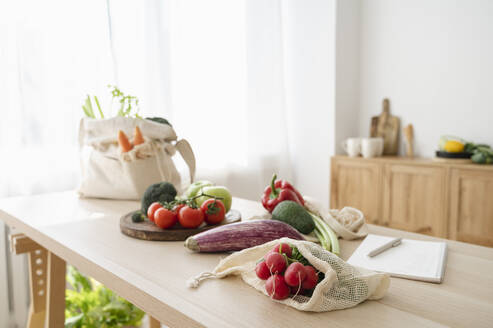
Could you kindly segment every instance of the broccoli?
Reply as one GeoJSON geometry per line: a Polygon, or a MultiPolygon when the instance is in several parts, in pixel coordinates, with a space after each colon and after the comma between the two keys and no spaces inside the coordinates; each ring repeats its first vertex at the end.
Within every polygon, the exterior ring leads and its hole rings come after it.
{"type": "Polygon", "coordinates": [[[142,198],[142,207],[141,209],[142,213],[147,213],[148,207],[154,202],[170,202],[174,200],[177,194],[175,187],[171,183],[167,182],[156,183],[149,186],[145,192],[142,198]]]}
{"type": "Polygon", "coordinates": [[[145,216],[140,212],[142,211],[137,211],[133,213],[131,218],[132,220],[132,222],[136,223],[144,221],[145,216]]]}
{"type": "Polygon", "coordinates": [[[303,206],[293,201],[285,200],[277,205],[272,213],[272,219],[281,221],[286,223],[290,225],[300,232],[304,234],[308,234],[315,229],[315,224],[310,214],[305,210],[303,206]]]}
{"type": "Polygon", "coordinates": [[[162,124],[166,124],[170,126],[172,126],[167,119],[159,117],[148,117],[145,119],[149,120],[162,124]]]}

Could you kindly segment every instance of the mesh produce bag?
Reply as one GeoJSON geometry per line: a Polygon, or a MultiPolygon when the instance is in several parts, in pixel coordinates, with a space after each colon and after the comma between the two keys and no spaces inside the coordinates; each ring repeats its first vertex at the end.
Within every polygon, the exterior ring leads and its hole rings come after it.
{"type": "Polygon", "coordinates": [[[301,295],[297,295],[277,302],[285,304],[302,311],[324,312],[352,307],[368,299],[373,300],[383,298],[390,284],[389,275],[355,267],[350,265],[335,255],[325,250],[318,245],[308,241],[302,241],[286,238],[282,238],[261,245],[243,250],[232,254],[221,261],[213,272],[205,272],[187,282],[190,288],[197,288],[202,280],[213,278],[221,278],[231,275],[240,275],[245,282],[259,291],[268,296],[265,290],[265,281],[258,278],[255,272],[255,266],[259,260],[279,243],[287,243],[297,248],[300,253],[306,258],[315,269],[325,274],[325,278],[316,286],[311,297],[301,295]]]}

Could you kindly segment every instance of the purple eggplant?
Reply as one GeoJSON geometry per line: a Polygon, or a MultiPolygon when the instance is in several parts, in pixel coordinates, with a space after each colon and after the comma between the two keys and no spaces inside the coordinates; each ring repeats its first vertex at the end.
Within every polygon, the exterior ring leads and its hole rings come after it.
{"type": "Polygon", "coordinates": [[[216,228],[205,231],[190,237],[185,242],[185,247],[193,251],[200,252],[223,252],[236,251],[263,244],[270,241],[284,237],[299,240],[304,240],[303,236],[295,229],[289,225],[283,222],[275,220],[251,220],[253,221],[242,222],[224,225],[216,228]]]}

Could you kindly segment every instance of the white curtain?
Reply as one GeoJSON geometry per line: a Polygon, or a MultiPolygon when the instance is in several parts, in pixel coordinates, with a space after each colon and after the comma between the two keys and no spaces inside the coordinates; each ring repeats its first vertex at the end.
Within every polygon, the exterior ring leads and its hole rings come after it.
{"type": "Polygon", "coordinates": [[[18,195],[76,188],[78,177],[78,165],[76,141],[78,121],[82,115],[81,105],[86,94],[94,94],[103,99],[103,105],[109,103],[106,84],[116,84],[123,90],[140,98],[143,115],[157,115],[169,118],[180,136],[189,139],[196,154],[199,168],[198,178],[207,178],[229,186],[237,196],[257,199],[274,171],[284,178],[291,178],[285,84],[281,1],[241,0],[156,0],[136,1],[132,0],[104,1],[21,0],[4,3],[2,22],[0,61],[0,96],[2,100],[0,127],[1,171],[0,196],[18,195]]]}
{"type": "MultiPolygon", "coordinates": [[[[148,0],[144,1],[116,0],[103,1],[99,0],[72,1],[60,0],[17,0],[0,3],[0,112],[0,197],[14,196],[73,189],[78,182],[77,126],[82,114],[81,105],[87,93],[97,95],[105,105],[109,103],[106,84],[116,84],[123,90],[140,98],[144,116],[162,116],[170,119],[178,134],[190,141],[197,157],[198,177],[211,180],[228,186],[236,196],[258,199],[274,171],[284,178],[290,177],[284,93],[280,1],[207,0],[148,0]]],[[[4,316],[1,325],[23,325],[27,308],[27,291],[20,291],[26,280],[26,261],[20,257],[10,257],[8,266],[2,264],[1,278],[10,276],[10,295],[17,294],[9,317],[4,316]]],[[[8,313],[6,302],[9,292],[5,289],[0,294],[0,314],[8,313]]],[[[5,231],[1,229],[0,242],[5,240],[5,231]]],[[[0,252],[6,255],[4,245],[0,245],[0,252]]]]}
{"type": "MultiPolygon", "coordinates": [[[[77,138],[78,123],[82,115],[81,106],[86,94],[98,95],[104,107],[110,103],[107,84],[116,84],[126,92],[139,97],[143,116],[163,116],[171,121],[179,136],[189,140],[197,156],[198,178],[211,180],[229,187],[235,196],[258,199],[274,172],[283,178],[292,180],[305,193],[318,196],[322,202],[328,202],[329,113],[333,112],[333,16],[335,0],[315,0],[143,0],[3,0],[0,6],[0,197],[13,196],[72,189],[77,186],[79,173],[77,138]]],[[[14,307],[7,308],[8,290],[0,290],[0,325],[23,326],[27,308],[26,260],[15,256],[8,266],[0,265],[0,277],[12,276],[10,295],[15,295],[14,307]]],[[[0,253],[7,254],[2,242],[6,238],[0,238],[0,253]]]]}
{"type": "Polygon", "coordinates": [[[283,178],[291,177],[288,150],[289,136],[286,123],[286,109],[284,85],[283,46],[280,1],[236,0],[189,0],[147,1],[143,2],[118,0],[109,2],[112,47],[117,83],[123,90],[129,90],[141,98],[145,113],[164,116],[170,119],[178,134],[190,141],[197,157],[198,167],[198,178],[208,179],[228,186],[236,196],[257,199],[275,171],[283,178]]]}

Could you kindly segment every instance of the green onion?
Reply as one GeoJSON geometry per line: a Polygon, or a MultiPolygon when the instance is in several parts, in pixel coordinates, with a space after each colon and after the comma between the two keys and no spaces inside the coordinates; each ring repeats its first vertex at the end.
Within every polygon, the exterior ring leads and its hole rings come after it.
{"type": "Polygon", "coordinates": [[[314,221],[315,225],[315,234],[319,240],[323,248],[337,255],[341,254],[340,253],[340,247],[337,236],[335,233],[326,222],[316,215],[308,211],[308,212],[312,217],[314,221]]]}

